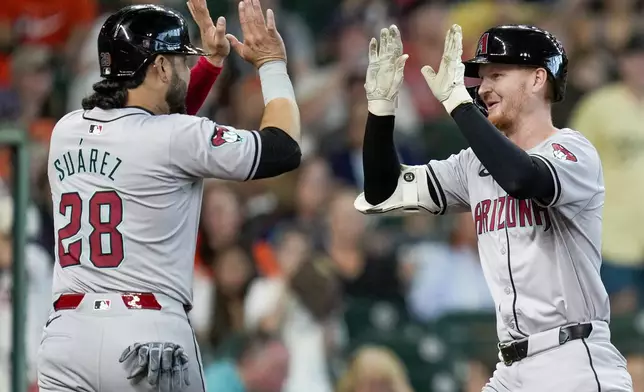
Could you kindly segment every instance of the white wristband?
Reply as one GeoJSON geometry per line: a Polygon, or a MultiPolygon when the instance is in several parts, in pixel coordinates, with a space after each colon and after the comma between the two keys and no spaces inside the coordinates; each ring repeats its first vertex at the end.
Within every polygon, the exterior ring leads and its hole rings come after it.
{"type": "Polygon", "coordinates": [[[265,105],[272,100],[278,98],[285,98],[296,102],[294,90],[290,79],[287,72],[286,62],[281,60],[277,60],[273,61],[270,61],[260,66],[258,71],[260,79],[263,97],[265,105]]]}
{"type": "Polygon", "coordinates": [[[395,115],[396,105],[395,101],[386,100],[382,99],[383,100],[372,100],[368,101],[368,111],[373,114],[377,116],[382,116],[395,115]]]}
{"type": "Polygon", "coordinates": [[[473,100],[466,88],[463,86],[456,86],[448,98],[444,101],[442,103],[449,115],[455,108],[464,103],[469,103],[473,102],[473,100]]]}

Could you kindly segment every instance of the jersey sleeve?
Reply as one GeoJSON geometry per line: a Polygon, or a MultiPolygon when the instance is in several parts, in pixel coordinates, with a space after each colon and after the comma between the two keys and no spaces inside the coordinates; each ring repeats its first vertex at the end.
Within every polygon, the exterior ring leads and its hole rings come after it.
{"type": "Polygon", "coordinates": [[[442,212],[464,212],[470,209],[468,186],[467,169],[469,165],[472,153],[469,148],[444,160],[432,160],[427,165],[430,179],[434,185],[441,206],[442,212]]]}
{"type": "Polygon", "coordinates": [[[402,165],[397,187],[393,194],[386,200],[378,205],[374,206],[368,203],[363,194],[359,195],[354,205],[358,210],[366,214],[385,213],[393,211],[413,212],[426,211],[436,215],[448,213],[469,211],[470,207],[466,168],[469,162],[471,150],[467,149],[444,160],[432,160],[428,164],[412,166],[402,165]]]}
{"type": "Polygon", "coordinates": [[[590,204],[591,200],[598,194],[603,191],[603,181],[600,158],[594,146],[583,136],[579,132],[570,131],[565,134],[556,136],[538,149],[530,152],[531,156],[536,157],[544,161],[551,172],[554,183],[554,194],[551,200],[535,200],[535,202],[543,207],[561,208],[567,216],[573,216],[590,204]]]}
{"type": "Polygon", "coordinates": [[[242,130],[229,126],[217,124],[209,119],[183,115],[170,115],[168,121],[174,122],[169,147],[169,158],[170,164],[175,174],[193,178],[214,178],[226,180],[246,181],[252,178],[257,168],[261,151],[261,142],[258,132],[253,130],[242,130]]]}

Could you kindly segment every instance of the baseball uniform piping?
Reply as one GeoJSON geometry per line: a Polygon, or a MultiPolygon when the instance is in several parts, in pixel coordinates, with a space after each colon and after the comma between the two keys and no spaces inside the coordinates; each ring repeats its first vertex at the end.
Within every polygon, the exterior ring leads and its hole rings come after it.
{"type": "Polygon", "coordinates": [[[595,380],[597,384],[597,391],[599,392],[603,391],[601,389],[601,385],[598,379],[598,376],[594,367],[591,354],[588,346],[586,342],[586,339],[582,338],[582,342],[586,350],[588,357],[590,366],[592,371],[594,375],[595,380]]]}
{"type": "Polygon", "coordinates": [[[438,192],[439,198],[439,207],[440,209],[437,215],[442,215],[445,213],[447,205],[445,195],[440,183],[437,178],[433,169],[430,164],[426,164],[427,167],[431,176],[432,181],[427,183],[432,187],[428,190],[432,193],[432,188],[438,192]]]}
{"type": "Polygon", "coordinates": [[[510,280],[513,292],[513,301],[512,306],[513,316],[517,332],[524,336],[529,336],[521,331],[517,315],[516,307],[517,297],[517,293],[513,277],[511,265],[511,258],[510,243],[507,225],[508,215],[508,209],[506,206],[505,211],[505,232],[506,236],[507,256],[507,262],[510,280]]]}
{"type": "Polygon", "coordinates": [[[82,118],[86,120],[103,123],[107,123],[111,122],[127,117],[137,115],[149,115],[148,113],[138,112],[136,113],[131,113],[127,114],[108,120],[103,120],[90,117],[83,113],[82,118]]]}
{"type": "Polygon", "coordinates": [[[436,190],[432,183],[432,179],[430,177],[429,173],[426,173],[426,178],[428,186],[428,190],[431,198],[434,203],[439,207],[439,214],[442,209],[440,202],[437,195],[436,190]]]}
{"type": "Polygon", "coordinates": [[[247,181],[251,179],[256,171],[256,167],[259,160],[258,158],[259,154],[259,145],[257,133],[253,131],[251,134],[253,138],[255,146],[255,150],[254,152],[253,159],[250,171],[249,171],[248,175],[244,181],[247,181]]]}

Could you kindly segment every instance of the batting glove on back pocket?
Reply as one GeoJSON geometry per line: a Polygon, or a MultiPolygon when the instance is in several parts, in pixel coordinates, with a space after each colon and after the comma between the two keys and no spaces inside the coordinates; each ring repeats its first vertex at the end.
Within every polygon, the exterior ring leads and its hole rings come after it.
{"type": "Polygon", "coordinates": [[[119,360],[120,363],[124,363],[129,372],[128,379],[137,383],[145,378],[150,385],[156,387],[162,392],[177,392],[182,390],[190,384],[188,367],[189,359],[183,348],[177,344],[166,342],[149,342],[147,343],[135,343],[124,350],[119,360]]]}

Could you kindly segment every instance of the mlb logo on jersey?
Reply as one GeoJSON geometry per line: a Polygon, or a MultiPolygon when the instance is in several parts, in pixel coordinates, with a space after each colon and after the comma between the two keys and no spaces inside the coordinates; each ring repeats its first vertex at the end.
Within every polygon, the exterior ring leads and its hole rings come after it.
{"type": "Polygon", "coordinates": [[[99,124],[91,124],[89,128],[89,133],[91,134],[100,135],[102,132],[103,126],[99,124]]]}
{"type": "Polygon", "coordinates": [[[94,301],[94,310],[106,310],[110,309],[111,305],[111,301],[109,300],[98,300],[94,301]]]}

